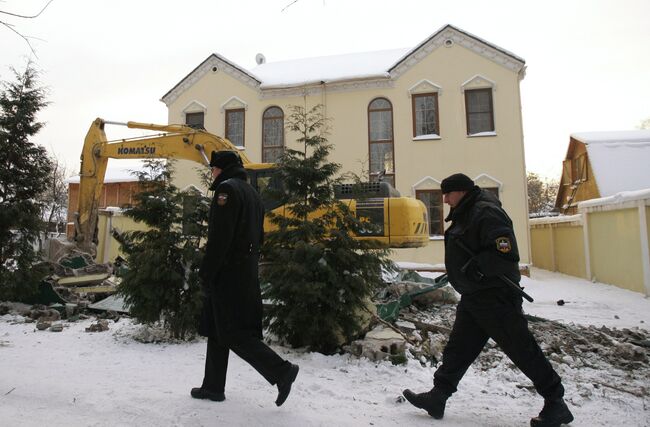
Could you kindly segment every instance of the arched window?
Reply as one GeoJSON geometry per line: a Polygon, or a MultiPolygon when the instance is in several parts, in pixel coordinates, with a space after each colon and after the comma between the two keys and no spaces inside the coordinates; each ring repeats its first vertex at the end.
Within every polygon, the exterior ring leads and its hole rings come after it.
{"type": "Polygon", "coordinates": [[[370,181],[376,181],[383,176],[383,181],[388,182],[395,186],[394,152],[392,105],[386,98],[377,98],[370,102],[368,109],[368,126],[369,146],[370,168],[370,181]]]}
{"type": "Polygon", "coordinates": [[[274,163],[282,154],[284,150],[284,115],[282,109],[278,107],[268,107],[263,114],[262,134],[262,162],[269,163],[274,163]]]}

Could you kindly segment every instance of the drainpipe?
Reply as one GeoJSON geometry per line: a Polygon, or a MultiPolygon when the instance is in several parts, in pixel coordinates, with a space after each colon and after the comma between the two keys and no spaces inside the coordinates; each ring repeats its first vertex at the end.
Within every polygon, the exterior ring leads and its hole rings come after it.
{"type": "Polygon", "coordinates": [[[589,232],[588,219],[588,212],[586,208],[582,213],[583,231],[584,252],[585,258],[585,272],[587,280],[593,280],[591,269],[590,254],[589,232]]]}
{"type": "Polygon", "coordinates": [[[646,209],[646,200],[643,199],[638,201],[638,206],[640,226],[641,255],[643,259],[641,259],[644,283],[645,293],[646,297],[650,297],[650,251],[648,237],[648,233],[646,209]]]}
{"type": "Polygon", "coordinates": [[[556,250],[555,249],[555,237],[557,224],[548,224],[550,233],[551,243],[551,251],[552,267],[552,271],[557,272],[556,250]]]}

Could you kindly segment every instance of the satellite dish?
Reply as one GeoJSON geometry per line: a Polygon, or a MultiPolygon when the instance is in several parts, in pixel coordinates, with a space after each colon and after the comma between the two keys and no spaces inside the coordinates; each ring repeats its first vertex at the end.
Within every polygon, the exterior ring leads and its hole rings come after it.
{"type": "Polygon", "coordinates": [[[259,65],[263,64],[266,62],[266,58],[265,57],[262,53],[258,53],[255,58],[256,63],[259,65]]]}

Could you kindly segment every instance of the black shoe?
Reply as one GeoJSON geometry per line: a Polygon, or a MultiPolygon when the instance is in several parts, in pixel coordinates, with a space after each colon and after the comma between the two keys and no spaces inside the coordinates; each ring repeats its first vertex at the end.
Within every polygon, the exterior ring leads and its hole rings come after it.
{"type": "Polygon", "coordinates": [[[292,383],[294,382],[297,376],[299,370],[299,366],[294,364],[290,364],[289,370],[285,375],[283,379],[277,382],[278,392],[277,398],[275,402],[277,406],[281,406],[286,400],[291,390],[292,383]]]}
{"type": "Polygon", "coordinates": [[[408,389],[404,390],[403,393],[404,397],[413,405],[418,408],[426,410],[430,416],[436,419],[443,419],[446,401],[449,396],[433,388],[431,391],[423,393],[415,393],[408,389]]]}
{"type": "Polygon", "coordinates": [[[574,420],[573,416],[563,399],[557,400],[545,400],[543,408],[538,416],[531,419],[530,422],[531,427],[558,427],[562,424],[568,424],[574,420]]]}
{"type": "Polygon", "coordinates": [[[191,397],[198,399],[207,399],[220,402],[225,400],[225,394],[222,392],[214,392],[200,387],[198,388],[191,388],[191,397]]]}

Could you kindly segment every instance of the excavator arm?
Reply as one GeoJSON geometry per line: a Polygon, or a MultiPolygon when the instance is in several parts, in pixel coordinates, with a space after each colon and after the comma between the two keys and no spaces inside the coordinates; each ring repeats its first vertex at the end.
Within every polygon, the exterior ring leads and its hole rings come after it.
{"type": "MultiPolygon", "coordinates": [[[[214,151],[237,151],[245,165],[253,166],[245,153],[241,152],[229,141],[207,132],[183,125],[161,125],[132,122],[123,123],[107,121],[97,118],[91,125],[85,138],[81,159],[79,198],[79,206],[75,222],[75,239],[80,249],[89,252],[94,252],[94,240],[98,217],[99,203],[109,158],[122,159],[162,158],[191,160],[209,166],[208,154],[214,151]],[[106,124],[122,125],[129,128],[164,132],[159,134],[112,141],[107,140],[104,128],[106,124]]],[[[260,167],[265,164],[254,165],[260,167]]]]}
{"type": "MultiPolygon", "coordinates": [[[[238,152],[255,188],[261,192],[273,174],[274,164],[251,162],[245,153],[240,151],[229,141],[205,131],[182,125],[160,125],[135,122],[112,122],[97,118],[91,125],[85,138],[81,159],[78,213],[75,218],[75,240],[80,249],[91,253],[95,252],[95,238],[101,194],[109,158],[120,159],[136,159],[161,158],[190,160],[208,166],[209,162],[208,155],[214,151],[233,151],[238,152]],[[107,140],[104,128],[106,124],[121,125],[133,129],[140,129],[162,132],[158,134],[111,141],[107,140]]],[[[393,248],[424,247],[429,241],[427,209],[421,201],[408,197],[400,197],[399,194],[371,192],[357,200],[343,194],[337,197],[344,199],[359,218],[373,225],[356,238],[378,240],[393,248]]],[[[277,214],[285,214],[285,206],[266,206],[277,214]]],[[[274,227],[267,220],[266,229],[274,227]]]]}

